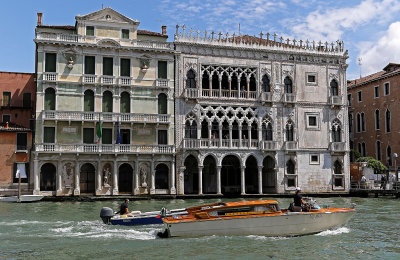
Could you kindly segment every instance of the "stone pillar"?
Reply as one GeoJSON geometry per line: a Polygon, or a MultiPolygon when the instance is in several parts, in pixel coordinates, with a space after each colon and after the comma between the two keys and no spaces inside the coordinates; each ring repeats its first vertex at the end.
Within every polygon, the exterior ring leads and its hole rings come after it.
{"type": "Polygon", "coordinates": [[[239,136],[239,147],[242,147],[242,126],[240,125],[238,126],[239,136]]]}
{"type": "Polygon", "coordinates": [[[217,172],[217,194],[219,195],[223,194],[221,192],[221,168],[222,168],[221,166],[217,166],[216,168],[217,172]]]}
{"type": "Polygon", "coordinates": [[[119,194],[118,183],[118,165],[116,160],[114,160],[113,165],[113,190],[112,195],[117,195],[119,194]]]}
{"type": "Polygon", "coordinates": [[[57,167],[57,176],[56,185],[57,187],[56,196],[61,195],[62,195],[62,161],[59,159],[57,167]]]}
{"type": "Polygon", "coordinates": [[[135,183],[134,186],[134,195],[136,195],[140,193],[139,186],[139,177],[140,179],[139,172],[139,163],[137,159],[136,159],[135,163],[135,167],[134,182],[135,183]]]}
{"type": "Polygon", "coordinates": [[[229,147],[232,147],[232,130],[233,126],[231,125],[229,125],[229,147]]]}
{"type": "Polygon", "coordinates": [[[154,165],[154,161],[153,159],[150,165],[150,169],[151,183],[150,194],[155,194],[155,176],[154,165]]]}
{"type": "Polygon", "coordinates": [[[198,186],[199,184],[198,189],[198,194],[201,195],[203,194],[202,187],[203,187],[202,178],[202,174],[203,166],[198,166],[198,186]]]}
{"type": "Polygon", "coordinates": [[[170,187],[170,194],[176,194],[175,181],[175,159],[173,159],[171,163],[171,170],[170,187]]]}
{"type": "Polygon", "coordinates": [[[74,196],[79,196],[80,194],[80,179],[79,181],[80,173],[80,169],[79,165],[80,166],[78,161],[76,161],[75,164],[75,186],[74,193],[73,191],[74,196]]]}
{"type": "Polygon", "coordinates": [[[245,195],[246,194],[245,191],[245,167],[242,166],[241,169],[241,195],[245,195]]]}
{"type": "Polygon", "coordinates": [[[259,194],[263,194],[262,176],[262,172],[263,166],[258,166],[258,186],[259,194]]]}
{"type": "Polygon", "coordinates": [[[248,147],[251,147],[251,142],[252,138],[251,131],[252,127],[250,123],[248,126],[248,147]]]}
{"type": "Polygon", "coordinates": [[[33,181],[34,187],[33,194],[35,195],[39,195],[40,193],[40,188],[39,171],[39,165],[38,161],[37,156],[35,156],[34,161],[34,177],[33,181]]]}
{"type": "Polygon", "coordinates": [[[102,185],[102,175],[101,162],[100,157],[97,165],[97,174],[95,180],[96,178],[96,189],[95,194],[97,195],[101,195],[102,185]]]}
{"type": "Polygon", "coordinates": [[[183,195],[184,193],[184,172],[186,168],[185,166],[182,166],[178,168],[179,170],[177,184],[178,189],[178,193],[179,195],[183,195]]]}
{"type": "Polygon", "coordinates": [[[220,124],[219,127],[219,147],[222,147],[222,139],[223,141],[222,132],[222,124],[220,124]]]}

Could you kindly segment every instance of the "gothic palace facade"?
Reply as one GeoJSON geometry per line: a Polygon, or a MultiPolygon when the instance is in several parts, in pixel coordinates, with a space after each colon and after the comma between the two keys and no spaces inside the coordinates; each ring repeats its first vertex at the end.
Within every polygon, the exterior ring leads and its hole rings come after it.
{"type": "Polygon", "coordinates": [[[292,192],[296,186],[301,186],[303,191],[316,193],[347,192],[349,188],[349,159],[346,93],[346,61],[348,57],[342,42],[330,43],[299,41],[280,38],[276,35],[242,36],[202,32],[177,26],[173,43],[167,42],[166,28],[160,33],[138,30],[139,22],[125,17],[109,7],[84,16],[76,16],[76,26],[43,26],[39,17],[35,41],[37,45],[37,88],[36,131],[33,170],[34,194],[67,195],[93,194],[97,195],[146,194],[191,194],[206,195],[283,194],[292,192]]]}

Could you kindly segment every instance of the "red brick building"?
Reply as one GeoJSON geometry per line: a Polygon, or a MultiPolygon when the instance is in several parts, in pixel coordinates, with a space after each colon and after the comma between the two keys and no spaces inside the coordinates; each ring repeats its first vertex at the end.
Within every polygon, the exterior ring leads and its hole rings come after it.
{"type": "Polygon", "coordinates": [[[36,88],[33,73],[0,72],[0,166],[0,195],[11,195],[17,193],[18,183],[18,179],[15,178],[15,174],[18,168],[22,172],[21,176],[27,176],[22,181],[22,189],[24,193],[28,192],[31,188],[29,184],[33,182],[30,172],[30,153],[32,146],[32,138],[35,115],[35,105],[34,101],[36,94],[36,88]]]}
{"type": "Polygon", "coordinates": [[[400,114],[400,64],[390,63],[382,71],[354,80],[348,82],[349,121],[350,137],[350,148],[359,152],[364,156],[370,156],[380,161],[384,164],[390,166],[394,165],[393,153],[400,154],[400,124],[398,119],[400,114]]]}

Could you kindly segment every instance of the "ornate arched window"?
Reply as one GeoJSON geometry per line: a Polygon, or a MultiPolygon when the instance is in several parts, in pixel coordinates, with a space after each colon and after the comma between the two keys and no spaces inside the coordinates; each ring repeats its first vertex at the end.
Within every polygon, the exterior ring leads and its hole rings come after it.
{"type": "Polygon", "coordinates": [[[379,130],[380,128],[380,112],[377,108],[377,110],[375,110],[375,126],[376,130],[379,130]]]}
{"type": "Polygon", "coordinates": [[[45,91],[45,98],[44,109],[47,110],[55,110],[56,105],[56,101],[55,90],[52,88],[47,88],[45,91]]]}
{"type": "Polygon", "coordinates": [[[266,117],[263,119],[262,126],[262,134],[263,140],[268,141],[272,141],[273,139],[273,134],[272,121],[270,117],[266,117]]]}
{"type": "Polygon", "coordinates": [[[186,79],[187,77],[186,82],[186,88],[196,88],[196,80],[195,71],[194,73],[193,69],[191,69],[187,72],[186,79]]]}
{"type": "Polygon", "coordinates": [[[334,163],[334,174],[342,174],[342,165],[340,161],[338,160],[337,159],[334,163]]]}
{"type": "Polygon", "coordinates": [[[381,159],[381,143],[382,142],[378,141],[376,143],[376,159],[380,161],[381,159]]]}
{"type": "Polygon", "coordinates": [[[91,112],[95,111],[94,110],[94,92],[91,90],[86,90],[84,93],[84,111],[91,112]]]}
{"type": "Polygon", "coordinates": [[[365,118],[365,114],[363,111],[361,114],[361,129],[363,132],[366,131],[365,118]]]}
{"type": "Polygon", "coordinates": [[[240,78],[240,90],[243,91],[247,91],[247,79],[245,73],[243,73],[240,78]]]}
{"type": "Polygon", "coordinates": [[[338,84],[336,80],[332,80],[330,83],[331,93],[332,96],[338,96],[338,84]]]}
{"type": "Polygon", "coordinates": [[[385,115],[386,121],[386,132],[391,132],[391,115],[389,110],[386,110],[386,117],[385,115]]]}
{"type": "Polygon", "coordinates": [[[293,123],[290,119],[286,124],[286,128],[285,126],[286,132],[286,141],[293,141],[294,139],[294,131],[293,127],[294,129],[293,123]]]}
{"type": "Polygon", "coordinates": [[[263,74],[262,81],[262,91],[265,92],[271,92],[270,81],[269,77],[265,74],[264,76],[263,74]]]}
{"type": "Polygon", "coordinates": [[[105,112],[113,112],[113,97],[111,92],[109,91],[105,91],[103,92],[102,107],[102,111],[105,112]]]}
{"type": "Polygon", "coordinates": [[[250,91],[255,91],[257,90],[256,85],[256,80],[254,74],[251,74],[249,83],[250,91]]]}
{"type": "Polygon", "coordinates": [[[335,142],[341,142],[341,124],[339,120],[337,119],[335,119],[332,124],[332,141],[335,142]]]}
{"type": "Polygon", "coordinates": [[[357,114],[357,119],[356,124],[357,122],[356,129],[357,127],[357,132],[361,132],[361,116],[358,112],[357,114]]]}
{"type": "Polygon", "coordinates": [[[209,89],[210,87],[209,76],[207,71],[204,71],[202,77],[202,89],[209,89]]]}
{"type": "Polygon", "coordinates": [[[212,75],[212,89],[219,89],[219,78],[218,73],[216,70],[212,75]]]}
{"type": "Polygon", "coordinates": [[[284,83],[284,89],[285,93],[292,94],[290,93],[294,93],[293,92],[292,80],[287,76],[286,78],[285,76],[284,83]]]}
{"type": "Polygon", "coordinates": [[[196,139],[197,139],[197,125],[196,121],[187,120],[185,124],[185,138],[196,139]]]}
{"type": "Polygon", "coordinates": [[[127,92],[125,91],[121,93],[120,106],[120,112],[123,113],[130,113],[130,94],[127,92]]]}
{"type": "Polygon", "coordinates": [[[295,165],[293,161],[292,160],[288,160],[286,164],[286,168],[287,174],[295,174],[295,165]]]}
{"type": "Polygon", "coordinates": [[[229,88],[229,78],[227,72],[224,72],[222,75],[221,88],[225,90],[228,90],[229,88]]]}
{"type": "Polygon", "coordinates": [[[167,114],[167,98],[166,94],[162,93],[160,95],[159,93],[158,100],[158,114],[167,114]]]}

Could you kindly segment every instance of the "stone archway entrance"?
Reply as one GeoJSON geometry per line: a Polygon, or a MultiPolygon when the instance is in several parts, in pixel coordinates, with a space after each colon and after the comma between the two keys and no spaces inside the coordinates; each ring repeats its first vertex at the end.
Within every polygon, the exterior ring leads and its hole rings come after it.
{"type": "Polygon", "coordinates": [[[43,191],[55,191],[56,189],[56,168],[53,164],[49,163],[45,163],[41,168],[40,177],[40,190],[43,191]]]}
{"type": "Polygon", "coordinates": [[[217,179],[216,166],[216,162],[213,156],[209,155],[205,158],[205,159],[203,163],[203,179],[202,177],[203,185],[203,193],[206,194],[210,194],[217,193],[217,179]]]}
{"type": "Polygon", "coordinates": [[[276,179],[275,166],[275,162],[273,158],[269,156],[268,156],[264,158],[263,163],[262,177],[263,187],[263,193],[275,193],[276,191],[276,179]]]}
{"type": "Polygon", "coordinates": [[[129,164],[125,163],[119,167],[118,185],[118,189],[120,193],[132,193],[133,189],[132,190],[133,176],[133,170],[131,166],[129,164]]]}
{"type": "Polygon", "coordinates": [[[240,194],[241,192],[241,181],[240,174],[241,168],[239,159],[236,156],[232,155],[228,155],[222,160],[221,177],[221,190],[224,195],[233,195],[240,194]]]}
{"type": "Polygon", "coordinates": [[[80,183],[80,193],[93,194],[95,193],[95,168],[92,164],[88,163],[85,163],[81,168],[79,181],[80,183]]]}
{"type": "Polygon", "coordinates": [[[258,194],[258,172],[257,161],[255,157],[253,156],[249,156],[246,161],[245,178],[245,190],[246,194],[258,194]]]}
{"type": "Polygon", "coordinates": [[[187,194],[198,194],[199,183],[198,180],[198,164],[197,160],[193,155],[189,155],[185,160],[184,164],[185,168],[184,175],[184,193],[187,194]]]}
{"type": "Polygon", "coordinates": [[[158,164],[160,165],[157,165],[155,173],[155,188],[158,189],[168,189],[169,187],[169,169],[167,165],[163,164],[158,164]]]}

